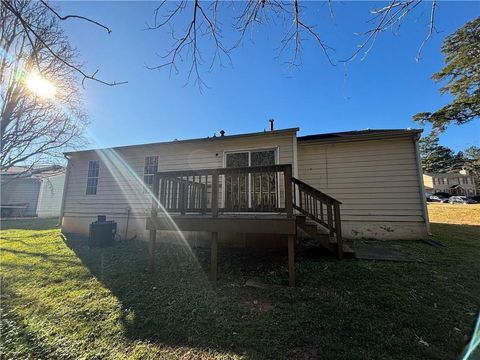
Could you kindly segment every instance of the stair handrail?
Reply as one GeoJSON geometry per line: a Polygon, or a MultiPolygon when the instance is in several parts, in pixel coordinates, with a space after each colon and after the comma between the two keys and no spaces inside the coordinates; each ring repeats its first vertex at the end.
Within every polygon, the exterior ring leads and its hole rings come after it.
{"type": "Polygon", "coordinates": [[[343,244],[341,224],[340,205],[343,203],[329,195],[324,193],[308,184],[292,176],[291,180],[293,185],[293,208],[295,209],[310,219],[328,229],[329,235],[335,237],[337,242],[337,254],[339,258],[343,258],[343,244]]]}

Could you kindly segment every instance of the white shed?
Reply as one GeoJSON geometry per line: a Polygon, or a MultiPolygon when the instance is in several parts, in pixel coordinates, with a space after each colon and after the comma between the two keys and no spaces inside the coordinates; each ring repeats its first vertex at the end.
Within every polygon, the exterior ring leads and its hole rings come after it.
{"type": "Polygon", "coordinates": [[[59,165],[38,167],[27,171],[25,167],[15,167],[1,174],[1,207],[2,217],[39,217],[46,218],[59,216],[61,207],[65,177],[65,169],[59,165]]]}

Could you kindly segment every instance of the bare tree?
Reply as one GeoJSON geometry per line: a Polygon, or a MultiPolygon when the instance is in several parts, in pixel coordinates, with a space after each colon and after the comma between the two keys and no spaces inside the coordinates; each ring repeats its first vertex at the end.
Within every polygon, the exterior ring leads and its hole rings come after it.
{"type": "Polygon", "coordinates": [[[74,67],[80,67],[75,50],[71,47],[65,34],[59,26],[59,22],[49,9],[27,0],[15,1],[15,8],[22,16],[17,16],[7,7],[2,5],[0,9],[0,130],[0,166],[3,171],[17,164],[27,163],[32,164],[47,161],[60,157],[63,151],[81,145],[84,141],[83,134],[86,123],[86,118],[81,105],[79,90],[78,74],[74,67]],[[37,36],[33,37],[25,28],[25,23],[31,24],[37,36]],[[42,94],[41,92],[49,89],[51,83],[51,94],[42,94]]]}
{"type": "MultiPolygon", "coordinates": [[[[160,57],[159,64],[146,66],[151,69],[169,69],[170,73],[179,71],[179,64],[183,63],[187,70],[187,78],[201,88],[206,85],[203,79],[203,72],[213,70],[216,64],[223,68],[225,62],[231,63],[231,51],[241,45],[246,36],[253,33],[255,27],[270,24],[283,26],[284,34],[278,46],[280,56],[286,56],[288,67],[299,67],[302,62],[302,45],[305,40],[312,39],[318,46],[321,52],[331,65],[335,65],[336,61],[332,56],[333,48],[326,44],[319,30],[319,24],[313,24],[306,20],[309,10],[313,8],[312,2],[297,0],[248,0],[240,2],[219,0],[206,1],[194,0],[166,1],[162,0],[155,10],[153,24],[146,26],[150,30],[168,30],[173,42],[160,57]],[[224,31],[234,32],[238,38],[231,44],[226,44],[223,35],[224,31]],[[221,23],[220,18],[230,20],[228,24],[221,23]]],[[[340,62],[353,61],[360,53],[364,59],[374,46],[380,34],[387,30],[397,31],[407,16],[426,0],[391,0],[379,9],[371,9],[371,17],[368,21],[370,28],[361,34],[363,39],[350,56],[340,62]]],[[[1,0],[3,6],[18,19],[30,42],[34,40],[42,41],[42,36],[35,30],[35,24],[28,21],[16,6],[17,0],[1,0]]],[[[38,4],[49,10],[60,21],[75,19],[91,23],[110,33],[111,29],[97,21],[77,14],[63,15],[44,0],[40,0],[38,4]]],[[[82,85],[85,80],[93,80],[112,87],[126,82],[110,82],[97,78],[98,70],[92,73],[85,72],[82,67],[68,62],[64,63],[82,76],[82,85]]],[[[424,45],[433,35],[437,1],[431,0],[431,11],[427,34],[418,51],[416,59],[419,62],[424,45]]],[[[332,0],[325,0],[330,17],[334,18],[334,9],[332,0]]],[[[47,48],[53,56],[57,56],[55,49],[47,48]]]]}
{"type": "MultiPolygon", "coordinates": [[[[25,11],[26,8],[23,0],[1,0],[2,13],[18,20],[18,30],[24,33],[32,48],[35,49],[35,43],[40,43],[45,51],[81,76],[82,86],[86,80],[94,81],[104,85],[113,86],[128,83],[125,81],[117,82],[115,81],[111,82],[103,80],[98,77],[98,69],[91,74],[86,72],[81,65],[70,61],[64,58],[62,54],[45,39],[43,34],[38,30],[35,18],[30,18],[25,11]]],[[[42,10],[45,15],[53,17],[60,21],[72,19],[76,19],[90,23],[106,30],[109,35],[111,33],[111,29],[99,22],[84,16],[75,14],[67,15],[62,15],[44,0],[40,1],[31,6],[36,6],[38,10],[42,10]]],[[[42,65],[34,53],[35,65],[39,73],[43,73],[42,65]]]]}
{"type": "MultiPolygon", "coordinates": [[[[153,24],[148,25],[147,29],[152,30],[168,29],[173,41],[164,54],[160,54],[160,62],[149,69],[162,69],[167,68],[171,71],[179,72],[179,63],[185,63],[187,67],[188,80],[193,80],[195,84],[201,87],[205,85],[202,76],[202,66],[206,67],[206,71],[211,71],[215,65],[223,66],[225,61],[231,62],[231,51],[240,46],[247,35],[253,33],[254,27],[269,24],[283,26],[283,36],[278,47],[279,55],[286,56],[288,66],[295,67],[301,66],[302,45],[305,40],[310,39],[318,46],[321,52],[331,65],[336,65],[332,56],[333,48],[326,44],[319,30],[319,24],[311,24],[306,19],[313,2],[294,0],[283,1],[275,0],[250,0],[239,2],[227,2],[219,0],[204,3],[198,0],[173,2],[164,0],[155,8],[153,24]],[[237,38],[232,45],[226,45],[223,36],[224,31],[236,33],[237,38]],[[230,24],[222,24],[220,19],[231,19],[230,24]]],[[[397,31],[408,15],[418,7],[422,0],[392,0],[380,9],[372,9],[368,23],[369,29],[362,34],[362,41],[349,57],[339,61],[344,62],[352,61],[361,53],[363,58],[367,56],[380,34],[387,30],[397,31]]],[[[426,37],[420,47],[416,59],[419,60],[424,46],[432,35],[434,28],[436,0],[431,2],[431,14],[426,37]]],[[[330,17],[334,17],[334,9],[331,1],[325,1],[330,17]]]]}

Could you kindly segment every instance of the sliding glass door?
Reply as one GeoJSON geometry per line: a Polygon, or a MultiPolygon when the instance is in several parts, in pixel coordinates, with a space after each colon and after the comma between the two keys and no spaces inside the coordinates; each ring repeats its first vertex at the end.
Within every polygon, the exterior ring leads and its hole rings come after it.
{"type": "MultiPolygon", "coordinates": [[[[249,179],[248,174],[243,173],[239,173],[225,176],[225,211],[241,211],[249,208],[249,179]]],[[[240,152],[238,153],[230,153],[226,154],[226,167],[229,168],[249,167],[249,152],[240,152]]]]}
{"type": "MultiPolygon", "coordinates": [[[[224,200],[225,207],[225,211],[240,211],[244,210],[273,211],[277,208],[277,178],[275,173],[259,173],[250,175],[243,173],[229,175],[225,177],[225,196],[224,200]]],[[[243,152],[227,153],[225,161],[227,168],[274,165],[276,157],[275,150],[253,150],[243,152]]]]}

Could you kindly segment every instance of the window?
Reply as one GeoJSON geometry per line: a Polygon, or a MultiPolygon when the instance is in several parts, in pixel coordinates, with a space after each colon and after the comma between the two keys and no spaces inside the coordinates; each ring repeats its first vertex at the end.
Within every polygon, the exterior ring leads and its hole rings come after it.
{"type": "Polygon", "coordinates": [[[89,161],[89,165],[88,169],[87,180],[86,195],[96,195],[99,175],[99,161],[97,160],[92,160],[94,161],[89,161]]]}
{"type": "Polygon", "coordinates": [[[154,175],[158,172],[158,156],[147,156],[146,158],[145,156],[144,177],[144,182],[147,187],[151,189],[153,186],[154,175]]]}
{"type": "MultiPolygon", "coordinates": [[[[259,210],[266,210],[277,207],[277,176],[274,174],[239,174],[233,175],[225,176],[225,208],[234,211],[250,208],[255,208],[259,210]]],[[[226,154],[225,163],[227,168],[240,167],[274,165],[276,163],[275,158],[275,150],[260,150],[256,151],[249,151],[226,154]]]]}

